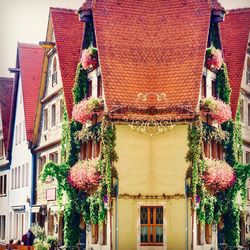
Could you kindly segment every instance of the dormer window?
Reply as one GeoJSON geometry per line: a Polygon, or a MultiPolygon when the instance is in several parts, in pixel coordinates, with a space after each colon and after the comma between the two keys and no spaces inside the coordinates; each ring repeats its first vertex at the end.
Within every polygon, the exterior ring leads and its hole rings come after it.
{"type": "Polygon", "coordinates": [[[201,93],[201,97],[203,98],[207,97],[207,92],[206,88],[207,88],[206,80],[206,76],[203,76],[202,79],[201,93]]]}
{"type": "Polygon", "coordinates": [[[97,89],[97,97],[100,97],[101,99],[102,95],[102,80],[101,75],[98,76],[97,89]]]}
{"type": "Polygon", "coordinates": [[[92,95],[92,80],[89,80],[87,86],[87,92],[86,97],[87,99],[91,97],[92,95]]]}
{"type": "Polygon", "coordinates": [[[52,87],[56,85],[57,83],[57,61],[55,56],[53,60],[52,76],[52,87]]]}
{"type": "Polygon", "coordinates": [[[213,79],[211,85],[212,83],[212,95],[216,100],[218,97],[217,86],[217,82],[214,80],[213,79]]]}

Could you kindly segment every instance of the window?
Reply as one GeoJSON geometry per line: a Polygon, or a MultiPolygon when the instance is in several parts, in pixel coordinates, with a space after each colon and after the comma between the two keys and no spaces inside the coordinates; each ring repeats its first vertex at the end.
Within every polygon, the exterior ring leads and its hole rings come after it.
{"type": "Polygon", "coordinates": [[[216,81],[212,81],[212,95],[214,98],[218,98],[217,89],[217,85],[216,81]]]}
{"type": "Polygon", "coordinates": [[[14,188],[15,190],[17,188],[18,178],[18,176],[17,167],[13,170],[15,171],[15,175],[14,188]]]}
{"type": "Polygon", "coordinates": [[[21,176],[21,168],[22,167],[18,166],[18,183],[17,188],[20,188],[21,176]]]}
{"type": "Polygon", "coordinates": [[[212,225],[210,224],[206,224],[205,227],[205,238],[206,244],[212,244],[212,225]]]}
{"type": "Polygon", "coordinates": [[[102,80],[101,75],[98,76],[97,91],[97,97],[102,97],[102,80]]]}
{"type": "Polygon", "coordinates": [[[200,222],[197,224],[197,245],[202,245],[202,226],[200,222]]]}
{"type": "Polygon", "coordinates": [[[1,240],[5,240],[6,223],[6,216],[4,215],[0,215],[0,238],[1,240]]]}
{"type": "Polygon", "coordinates": [[[89,80],[87,86],[87,93],[86,98],[90,98],[92,95],[92,80],[89,80]]]}
{"type": "Polygon", "coordinates": [[[248,55],[247,64],[246,79],[246,84],[250,84],[250,58],[248,55]]]}
{"type": "Polygon", "coordinates": [[[98,224],[92,224],[91,228],[92,234],[91,233],[92,237],[92,244],[97,244],[98,242],[99,228],[98,224]]]}
{"type": "Polygon", "coordinates": [[[56,85],[57,83],[57,61],[55,57],[54,56],[53,63],[52,78],[52,87],[56,85]]]}
{"type": "Polygon", "coordinates": [[[54,103],[51,107],[51,127],[54,127],[56,123],[56,106],[54,103]]]}
{"type": "Polygon", "coordinates": [[[44,130],[46,131],[48,128],[48,109],[44,109],[44,130]]]}
{"type": "Polygon", "coordinates": [[[15,134],[15,143],[17,146],[18,142],[18,125],[16,125],[15,134]]]}
{"type": "Polygon", "coordinates": [[[26,163],[26,180],[25,183],[27,187],[29,184],[29,163],[26,163]]]}
{"type": "Polygon", "coordinates": [[[19,123],[19,143],[21,143],[22,127],[22,123],[19,123]]]}
{"type": "Polygon", "coordinates": [[[107,245],[107,225],[105,220],[103,223],[102,230],[102,234],[103,238],[102,245],[107,245]]]}
{"type": "Polygon", "coordinates": [[[4,156],[4,148],[3,139],[0,139],[0,158],[3,158],[4,156]]]}
{"type": "Polygon", "coordinates": [[[248,126],[250,126],[250,104],[248,104],[248,126]]]}
{"type": "Polygon", "coordinates": [[[21,187],[24,187],[25,185],[25,164],[23,164],[21,170],[22,174],[21,183],[21,187]]]}
{"type": "Polygon", "coordinates": [[[6,196],[7,179],[7,175],[1,175],[0,178],[0,197],[2,196],[6,196]]]}
{"type": "Polygon", "coordinates": [[[55,162],[53,163],[58,163],[58,153],[56,152],[52,152],[54,153],[50,153],[49,156],[49,160],[55,162]]]}
{"type": "Polygon", "coordinates": [[[44,165],[46,164],[46,156],[41,156],[40,158],[39,156],[38,169],[38,174],[37,172],[38,179],[39,177],[44,165]]]}
{"type": "Polygon", "coordinates": [[[63,99],[60,99],[60,122],[63,122],[64,108],[64,103],[63,99]]]}
{"type": "Polygon", "coordinates": [[[246,163],[250,163],[250,152],[247,151],[246,154],[246,163]]]}
{"type": "Polygon", "coordinates": [[[141,234],[141,245],[163,245],[163,207],[151,207],[153,206],[148,207],[142,206],[140,210],[140,214],[141,234]]]}
{"type": "Polygon", "coordinates": [[[213,140],[212,141],[204,142],[204,149],[205,157],[215,159],[223,160],[223,147],[221,143],[220,145],[220,143],[213,140]]]}
{"type": "Polygon", "coordinates": [[[11,188],[13,191],[14,187],[15,177],[15,172],[13,168],[11,171],[11,178],[12,176],[11,184],[11,188]]]}
{"type": "Polygon", "coordinates": [[[201,93],[201,97],[206,97],[206,76],[203,76],[202,79],[201,93]]]}
{"type": "Polygon", "coordinates": [[[240,102],[240,110],[241,114],[240,119],[241,117],[241,122],[245,123],[244,122],[244,102],[242,99],[240,102]]]}

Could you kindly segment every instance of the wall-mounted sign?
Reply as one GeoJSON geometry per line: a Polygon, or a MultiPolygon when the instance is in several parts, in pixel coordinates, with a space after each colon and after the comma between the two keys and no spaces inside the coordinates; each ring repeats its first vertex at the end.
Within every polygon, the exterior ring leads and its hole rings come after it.
{"type": "Polygon", "coordinates": [[[56,188],[52,188],[50,189],[46,189],[46,200],[49,201],[55,201],[56,199],[56,188]]]}

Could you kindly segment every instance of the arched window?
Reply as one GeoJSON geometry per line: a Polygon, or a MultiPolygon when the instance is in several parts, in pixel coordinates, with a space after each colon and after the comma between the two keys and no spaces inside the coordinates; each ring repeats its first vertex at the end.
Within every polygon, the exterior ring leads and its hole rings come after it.
{"type": "Polygon", "coordinates": [[[52,76],[52,86],[56,85],[57,83],[57,60],[55,56],[53,60],[52,76]]]}

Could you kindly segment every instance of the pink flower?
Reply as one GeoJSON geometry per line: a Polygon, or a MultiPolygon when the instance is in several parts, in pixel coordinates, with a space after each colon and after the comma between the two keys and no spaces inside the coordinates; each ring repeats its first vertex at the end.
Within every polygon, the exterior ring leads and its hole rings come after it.
{"type": "Polygon", "coordinates": [[[72,113],[72,116],[74,120],[84,124],[89,120],[92,118],[93,114],[98,114],[102,112],[104,108],[104,103],[102,99],[98,98],[91,97],[90,99],[81,101],[80,103],[74,105],[72,113]]]}
{"type": "Polygon", "coordinates": [[[81,61],[83,69],[87,70],[88,69],[92,68],[94,69],[96,68],[98,64],[97,49],[95,48],[89,47],[88,49],[84,49],[82,52],[82,56],[81,61]]]}
{"type": "Polygon", "coordinates": [[[213,120],[218,120],[216,121],[220,124],[230,119],[232,114],[230,105],[227,104],[220,100],[217,100],[212,97],[210,98],[205,98],[201,100],[201,110],[205,113],[210,114],[213,120]]]}
{"type": "Polygon", "coordinates": [[[213,47],[207,49],[207,55],[206,53],[207,58],[206,60],[206,64],[208,68],[213,68],[217,70],[219,70],[221,68],[223,61],[222,53],[221,50],[217,49],[213,47]]]}
{"type": "Polygon", "coordinates": [[[71,185],[77,189],[85,191],[88,191],[94,188],[99,185],[99,181],[101,180],[101,175],[97,168],[98,163],[98,159],[92,159],[94,160],[89,160],[76,163],[70,170],[68,175],[67,180],[71,185]]]}
{"type": "Polygon", "coordinates": [[[205,182],[206,187],[214,192],[223,191],[232,186],[233,186],[236,181],[236,176],[235,172],[232,167],[227,164],[227,163],[222,161],[205,158],[205,163],[206,169],[204,173],[203,174],[203,178],[205,182]]]}

